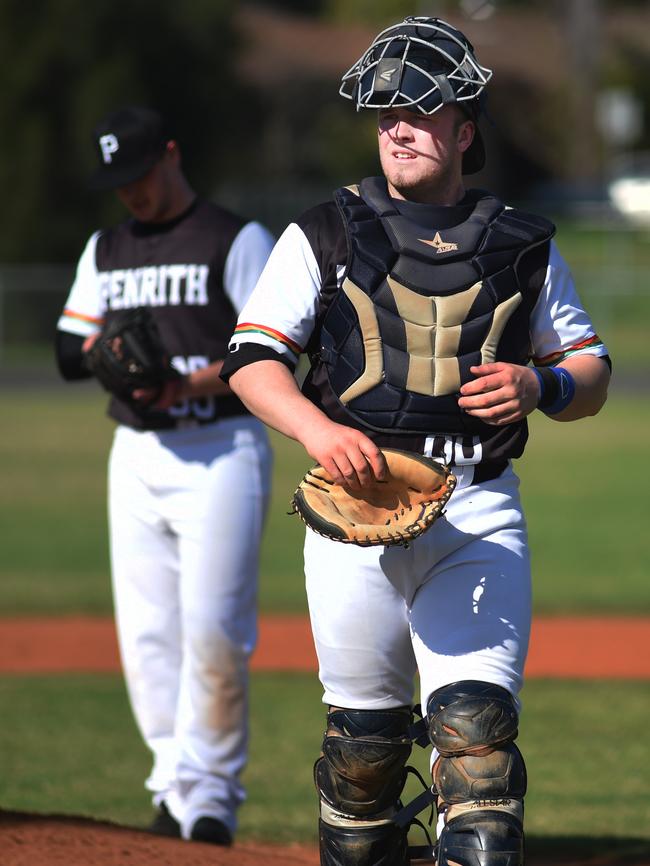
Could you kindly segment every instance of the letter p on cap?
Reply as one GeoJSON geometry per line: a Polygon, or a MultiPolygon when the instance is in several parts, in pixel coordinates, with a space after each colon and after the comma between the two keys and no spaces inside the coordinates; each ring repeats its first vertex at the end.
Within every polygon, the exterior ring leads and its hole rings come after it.
{"type": "Polygon", "coordinates": [[[99,143],[102,154],[102,157],[105,164],[110,164],[112,161],[112,155],[119,150],[119,144],[115,134],[107,134],[99,137],[99,143]]]}

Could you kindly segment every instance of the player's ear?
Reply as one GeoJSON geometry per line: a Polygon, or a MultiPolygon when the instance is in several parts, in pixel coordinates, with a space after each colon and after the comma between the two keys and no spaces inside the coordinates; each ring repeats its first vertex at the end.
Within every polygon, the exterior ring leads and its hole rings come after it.
{"type": "Polygon", "coordinates": [[[461,153],[465,153],[471,145],[475,134],[475,123],[468,119],[460,123],[458,127],[457,140],[458,149],[461,153]]]}

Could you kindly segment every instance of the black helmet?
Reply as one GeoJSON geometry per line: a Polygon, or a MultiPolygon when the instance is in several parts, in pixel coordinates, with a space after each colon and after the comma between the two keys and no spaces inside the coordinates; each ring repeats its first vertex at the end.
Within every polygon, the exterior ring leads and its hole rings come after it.
{"type": "Polygon", "coordinates": [[[401,107],[431,115],[443,105],[457,103],[475,123],[476,131],[472,144],[463,156],[463,173],[468,174],[479,171],[485,163],[485,148],[476,122],[481,112],[484,89],[492,75],[492,71],[480,65],[476,59],[472,44],[460,31],[438,18],[411,16],[381,32],[362,56],[343,76],[339,94],[355,101],[357,109],[370,108],[401,107]]]}

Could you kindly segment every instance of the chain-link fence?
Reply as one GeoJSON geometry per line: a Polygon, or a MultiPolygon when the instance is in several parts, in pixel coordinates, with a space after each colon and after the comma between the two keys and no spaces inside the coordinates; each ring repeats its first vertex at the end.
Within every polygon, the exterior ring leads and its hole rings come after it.
{"type": "Polygon", "coordinates": [[[75,265],[38,264],[34,265],[0,265],[0,363],[4,365],[17,359],[26,364],[35,355],[45,351],[52,343],[57,322],[74,277],[75,265]]]}

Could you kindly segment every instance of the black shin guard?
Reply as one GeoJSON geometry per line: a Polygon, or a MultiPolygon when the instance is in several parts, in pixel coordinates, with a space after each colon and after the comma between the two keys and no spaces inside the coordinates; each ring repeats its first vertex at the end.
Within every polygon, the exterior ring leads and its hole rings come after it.
{"type": "Polygon", "coordinates": [[[328,727],[323,744],[323,753],[315,765],[314,776],[321,803],[320,838],[321,866],[408,866],[407,830],[391,821],[399,806],[399,800],[406,776],[405,765],[411,750],[409,731],[411,712],[407,707],[384,711],[332,710],[328,716],[328,727]]]}
{"type": "Polygon", "coordinates": [[[446,824],[440,836],[437,866],[521,866],[524,861],[524,848],[522,823],[510,814],[492,812],[485,810],[472,814],[467,812],[451,820],[446,824]]]}
{"type": "Polygon", "coordinates": [[[356,826],[334,826],[321,819],[319,823],[321,866],[407,866],[408,860],[406,832],[390,822],[378,825],[364,824],[360,823],[356,826]]]}
{"type": "Polygon", "coordinates": [[[459,681],[434,692],[428,703],[429,734],[431,741],[440,754],[433,767],[434,786],[445,814],[445,824],[440,835],[437,866],[523,866],[523,803],[527,782],[524,761],[513,741],[517,735],[517,710],[512,696],[500,686],[478,681],[459,681]]]}

